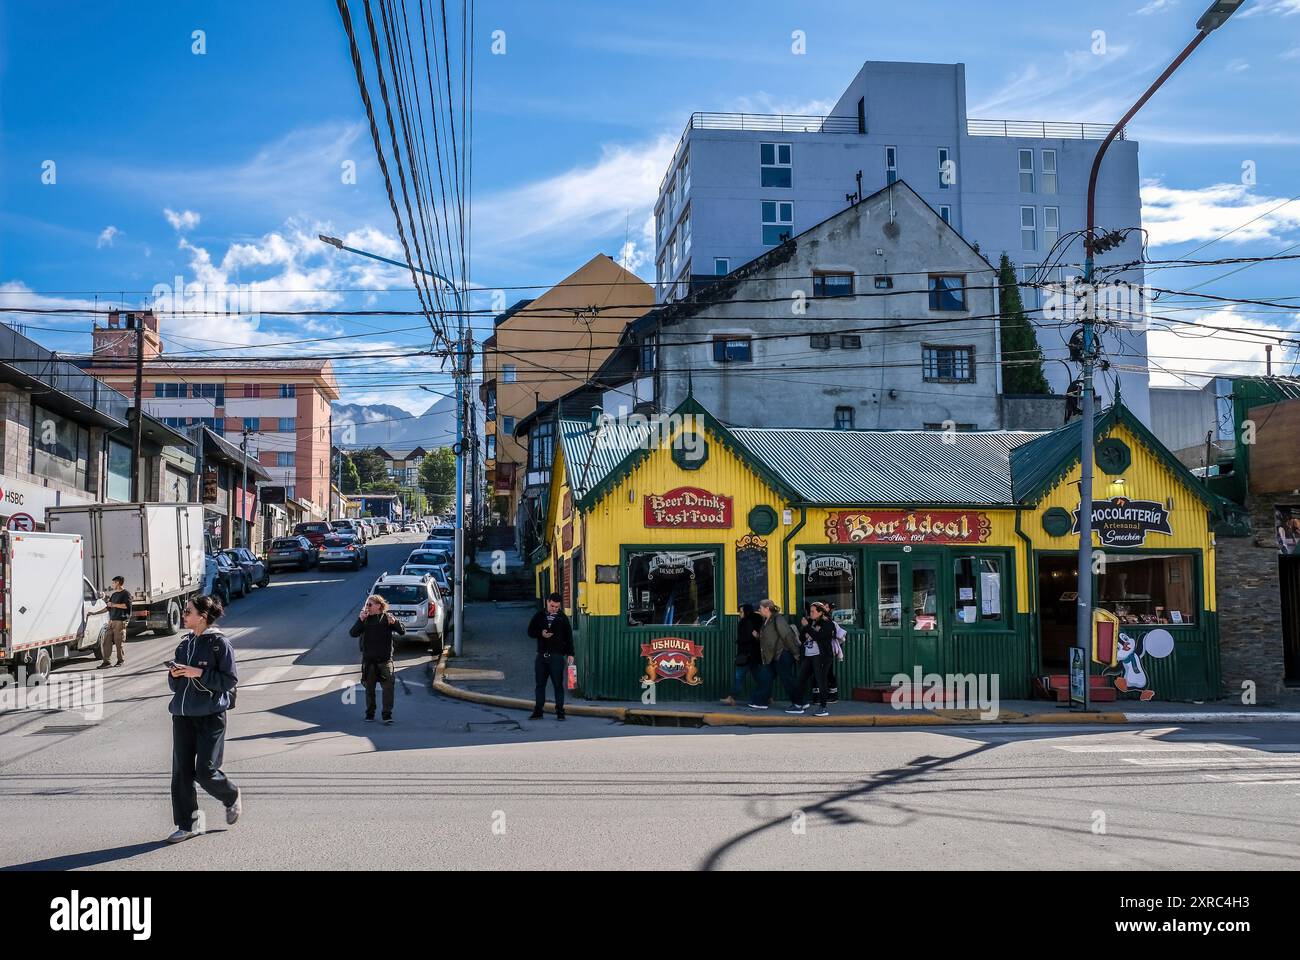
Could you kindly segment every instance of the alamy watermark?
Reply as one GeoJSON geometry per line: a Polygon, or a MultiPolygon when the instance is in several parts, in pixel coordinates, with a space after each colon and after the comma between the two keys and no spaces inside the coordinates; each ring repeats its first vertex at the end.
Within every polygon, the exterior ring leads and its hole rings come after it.
{"type": "Polygon", "coordinates": [[[688,463],[702,460],[706,455],[707,446],[704,435],[704,420],[696,414],[673,414],[661,417],[649,417],[639,414],[616,418],[607,414],[601,414],[594,425],[596,431],[595,442],[598,448],[624,450],[626,446],[617,434],[616,428],[621,428],[637,439],[636,449],[652,450],[669,443],[688,463]]]}
{"type": "Polygon", "coordinates": [[[1060,282],[1050,282],[1042,286],[1044,319],[1065,324],[1076,324],[1090,317],[1096,322],[1133,330],[1145,330],[1154,296],[1149,285],[1118,281],[1098,283],[1085,283],[1081,278],[1073,277],[1060,282]]]}
{"type": "Polygon", "coordinates": [[[894,688],[890,695],[890,704],[895,710],[948,708],[980,711],[980,720],[995,720],[1000,715],[999,674],[950,674],[924,673],[922,667],[917,664],[911,674],[897,673],[891,677],[890,685],[894,688]]]}
{"type": "Polygon", "coordinates": [[[38,682],[37,677],[28,675],[26,668],[19,666],[16,675],[0,671],[0,712],[15,710],[48,710],[78,713],[88,721],[96,722],[102,719],[104,710],[104,678],[96,674],[71,674],[38,682]]]}

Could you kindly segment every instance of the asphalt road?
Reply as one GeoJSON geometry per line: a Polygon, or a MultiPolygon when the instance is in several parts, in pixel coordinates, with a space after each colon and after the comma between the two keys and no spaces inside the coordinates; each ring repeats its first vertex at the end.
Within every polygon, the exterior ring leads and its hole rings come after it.
{"type": "MultiPolygon", "coordinates": [[[[428,652],[413,646],[401,651],[395,726],[362,723],[363,706],[340,689],[358,676],[354,642],[345,632],[378,572],[395,568],[418,538],[410,534],[373,543],[369,570],[278,574],[271,586],[233,604],[224,625],[239,654],[242,692],[231,722],[224,769],[244,791],[244,816],[227,829],[218,802],[200,794],[211,832],[174,848],[159,842],[170,831],[168,694],[161,662],[175,648],[172,640],[141,636],[130,644],[126,669],[106,672],[103,719],[91,724],[74,713],[14,710],[0,715],[0,797],[6,825],[0,867],[48,869],[255,869],[784,868],[1296,869],[1300,864],[1300,724],[1230,724],[1177,727],[948,727],[936,729],[759,732],[625,727],[595,718],[530,721],[522,714],[446,700],[428,690],[428,652]]],[[[58,672],[93,671],[93,659],[63,665],[58,672]]]]}

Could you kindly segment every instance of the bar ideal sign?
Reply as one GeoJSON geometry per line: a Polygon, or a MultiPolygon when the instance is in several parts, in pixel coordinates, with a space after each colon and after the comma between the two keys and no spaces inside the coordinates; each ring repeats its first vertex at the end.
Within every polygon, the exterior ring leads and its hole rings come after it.
{"type": "MultiPolygon", "coordinates": [[[[1103,546],[1139,546],[1144,544],[1149,533],[1158,533],[1172,537],[1169,514],[1164,505],[1159,502],[1116,497],[1108,500],[1094,500],[1092,504],[1092,528],[1103,546]]],[[[1080,534],[1080,509],[1073,511],[1073,534],[1080,534]]]]}
{"type": "Polygon", "coordinates": [[[991,523],[987,514],[975,511],[928,511],[881,510],[868,512],[831,512],[825,522],[825,531],[829,541],[835,543],[889,543],[912,544],[937,543],[981,543],[989,538],[991,531],[991,523]]]}
{"type": "Polygon", "coordinates": [[[729,528],[733,526],[733,498],[694,487],[679,487],[662,494],[647,494],[644,498],[644,526],[649,527],[664,527],[684,529],[729,528]]]}

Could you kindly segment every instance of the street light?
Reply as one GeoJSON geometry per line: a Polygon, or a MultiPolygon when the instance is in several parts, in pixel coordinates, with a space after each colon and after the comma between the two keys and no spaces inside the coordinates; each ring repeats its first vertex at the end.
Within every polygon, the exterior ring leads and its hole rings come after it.
{"type": "Polygon", "coordinates": [[[1084,283],[1090,294],[1086,297],[1082,328],[1082,378],[1081,470],[1079,524],[1080,534],[1076,634],[1076,645],[1082,653],[1084,668],[1083,703],[1085,711],[1089,708],[1090,688],[1088,669],[1092,627],[1092,513],[1094,409],[1093,373],[1094,359],[1094,328],[1097,297],[1090,289],[1093,279],[1095,254],[1099,246],[1095,225],[1095,201],[1096,185],[1103,157],[1113,141],[1138,111],[1211,32],[1221,26],[1242,4],[1245,0],[1216,0],[1197,22],[1198,33],[1105,137],[1094,158],[1088,182],[1084,283]]]}
{"type": "MultiPolygon", "coordinates": [[[[463,368],[463,358],[467,356],[465,348],[464,309],[459,288],[450,280],[436,272],[346,245],[339,238],[318,234],[319,240],[340,250],[422,273],[441,281],[451,290],[456,299],[457,333],[455,348],[456,420],[457,428],[455,562],[457,578],[463,579],[464,566],[464,454],[465,450],[464,381],[468,373],[463,368]]],[[[463,621],[463,589],[454,592],[453,637],[454,652],[458,657],[462,652],[463,621]]]]}

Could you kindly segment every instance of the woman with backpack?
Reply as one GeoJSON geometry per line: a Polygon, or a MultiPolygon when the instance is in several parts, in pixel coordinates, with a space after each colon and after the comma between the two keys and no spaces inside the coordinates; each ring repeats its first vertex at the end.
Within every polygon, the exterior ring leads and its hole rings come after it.
{"type": "Polygon", "coordinates": [[[762,686],[748,706],[755,709],[768,709],[774,680],[779,675],[792,704],[797,704],[799,692],[794,680],[795,668],[799,646],[796,633],[771,599],[763,599],[759,605],[759,614],[762,619],[762,625],[759,632],[760,653],[763,664],[762,686]]]}
{"type": "Polygon", "coordinates": [[[721,701],[724,705],[735,706],[737,697],[743,695],[745,675],[750,674],[754,677],[757,694],[763,690],[763,661],[759,636],[763,625],[763,619],[756,613],[752,604],[741,604],[737,633],[737,654],[735,660],[733,686],[730,695],[721,701]]]}
{"type": "Polygon", "coordinates": [[[811,604],[808,617],[801,620],[800,639],[803,653],[798,680],[799,699],[786,712],[792,714],[802,714],[811,704],[804,697],[810,679],[814,680],[818,702],[814,716],[830,716],[827,708],[828,692],[827,678],[829,666],[834,656],[835,628],[824,603],[817,601],[811,604]]]}
{"type": "Polygon", "coordinates": [[[238,678],[233,646],[215,624],[225,612],[220,601],[212,596],[196,596],[185,606],[182,622],[188,632],[183,635],[172,661],[168,661],[173,737],[171,796],[176,831],[165,839],[170,843],[179,843],[203,832],[195,788],[196,781],[205,791],[222,802],[226,811],[226,823],[233,826],[242,811],[242,795],[221,770],[226,730],[226,711],[234,705],[238,678]]]}

